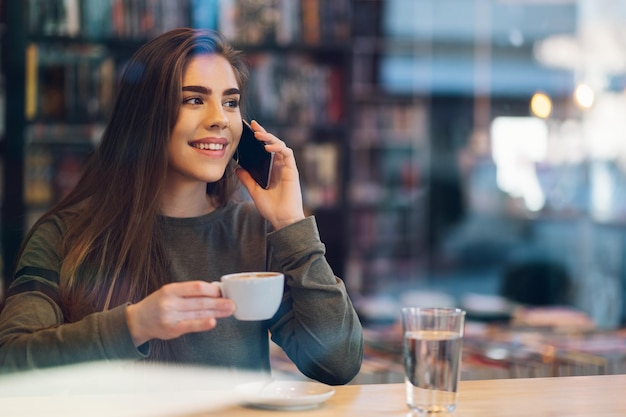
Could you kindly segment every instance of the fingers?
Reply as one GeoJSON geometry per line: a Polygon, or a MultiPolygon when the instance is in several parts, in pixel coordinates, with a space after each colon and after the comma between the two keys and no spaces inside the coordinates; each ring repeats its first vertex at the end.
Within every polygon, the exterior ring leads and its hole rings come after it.
{"type": "Polygon", "coordinates": [[[251,126],[255,132],[255,137],[265,143],[265,147],[267,151],[272,152],[279,153],[285,156],[285,151],[291,151],[291,149],[287,147],[285,143],[274,135],[269,133],[255,120],[251,121],[251,126]]]}
{"type": "Polygon", "coordinates": [[[191,281],[187,282],[174,283],[165,285],[161,290],[165,294],[161,301],[161,307],[163,311],[174,311],[180,315],[181,319],[192,319],[198,317],[202,318],[207,316],[216,317],[225,317],[231,315],[234,311],[234,303],[230,300],[222,298],[219,286],[203,281],[191,281]],[[186,317],[183,313],[189,313],[186,317]]]}
{"type": "Polygon", "coordinates": [[[189,333],[193,333],[206,331],[211,330],[217,326],[217,322],[216,318],[212,317],[206,317],[208,318],[189,320],[181,321],[176,324],[176,332],[181,335],[189,333]]]}
{"type": "Polygon", "coordinates": [[[162,334],[160,338],[165,339],[171,339],[187,333],[205,331],[213,329],[217,324],[216,318],[222,318],[231,316],[235,310],[234,303],[230,300],[222,298],[200,297],[188,297],[176,299],[173,303],[162,302],[159,309],[161,311],[156,315],[158,322],[158,326],[162,334]]]}
{"type": "Polygon", "coordinates": [[[220,288],[216,285],[201,281],[192,281],[167,284],[138,303],[127,307],[127,321],[130,333],[136,346],[155,338],[166,340],[178,337],[186,333],[212,330],[217,324],[216,319],[231,316],[235,309],[234,303],[230,300],[222,298],[220,288]]]}
{"type": "Polygon", "coordinates": [[[266,131],[256,120],[252,120],[250,124],[251,124],[252,129],[256,132],[257,131],[266,132],[266,131]]]}
{"type": "Polygon", "coordinates": [[[162,287],[162,290],[167,294],[180,297],[221,297],[221,292],[219,286],[209,282],[201,281],[189,281],[185,282],[180,282],[168,284],[162,287]]]}

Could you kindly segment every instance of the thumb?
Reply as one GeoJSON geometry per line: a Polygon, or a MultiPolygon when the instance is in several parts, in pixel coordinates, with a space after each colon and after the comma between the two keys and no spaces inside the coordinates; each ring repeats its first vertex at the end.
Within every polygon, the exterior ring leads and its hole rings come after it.
{"type": "Polygon", "coordinates": [[[259,187],[255,180],[252,177],[245,169],[241,168],[237,168],[235,172],[241,182],[251,195],[257,187],[259,187]]]}

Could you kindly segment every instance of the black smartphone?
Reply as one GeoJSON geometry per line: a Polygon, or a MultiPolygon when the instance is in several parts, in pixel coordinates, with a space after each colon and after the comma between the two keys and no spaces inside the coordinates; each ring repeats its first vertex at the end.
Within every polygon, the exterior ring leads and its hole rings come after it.
{"type": "Polygon", "coordinates": [[[238,162],[240,166],[250,173],[252,177],[262,188],[267,189],[270,183],[274,154],[266,150],[263,143],[255,138],[253,130],[248,123],[244,119],[242,133],[235,157],[238,158],[238,162]]]}

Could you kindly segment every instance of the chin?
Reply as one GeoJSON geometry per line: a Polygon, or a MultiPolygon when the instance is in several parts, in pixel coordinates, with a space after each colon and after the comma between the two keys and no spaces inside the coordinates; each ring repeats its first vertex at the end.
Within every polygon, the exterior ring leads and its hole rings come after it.
{"type": "Polygon", "coordinates": [[[209,183],[213,183],[217,182],[223,178],[225,173],[225,170],[223,170],[219,172],[212,172],[208,174],[210,175],[205,175],[200,178],[203,182],[209,183]]]}

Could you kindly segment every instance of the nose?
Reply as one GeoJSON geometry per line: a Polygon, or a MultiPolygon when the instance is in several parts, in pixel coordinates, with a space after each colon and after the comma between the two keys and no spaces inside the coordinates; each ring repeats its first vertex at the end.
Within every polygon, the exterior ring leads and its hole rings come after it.
{"type": "Polygon", "coordinates": [[[208,106],[206,111],[205,118],[205,126],[210,129],[217,128],[221,130],[226,129],[229,125],[229,120],[225,112],[221,102],[217,102],[212,100],[208,106]]]}

